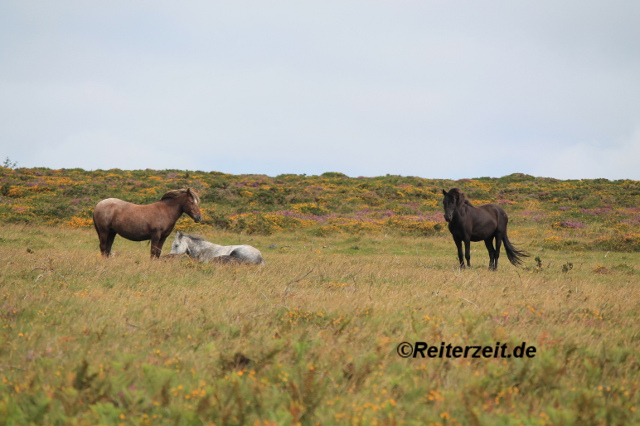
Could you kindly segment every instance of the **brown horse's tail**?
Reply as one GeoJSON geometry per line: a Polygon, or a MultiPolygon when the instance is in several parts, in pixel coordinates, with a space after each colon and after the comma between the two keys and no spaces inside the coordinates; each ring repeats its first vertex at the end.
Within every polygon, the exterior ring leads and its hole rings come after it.
{"type": "Polygon", "coordinates": [[[521,250],[516,249],[511,243],[505,233],[502,239],[504,244],[507,256],[510,263],[516,266],[522,266],[522,258],[530,256],[527,253],[521,250]]]}

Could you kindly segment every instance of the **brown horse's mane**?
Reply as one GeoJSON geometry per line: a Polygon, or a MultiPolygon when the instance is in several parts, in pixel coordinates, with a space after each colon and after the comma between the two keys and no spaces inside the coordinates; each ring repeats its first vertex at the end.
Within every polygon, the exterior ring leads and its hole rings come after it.
{"type": "Polygon", "coordinates": [[[185,188],[187,189],[183,189],[173,190],[169,191],[162,196],[161,201],[164,200],[173,199],[178,197],[189,191],[192,193],[194,198],[197,203],[201,202],[200,201],[199,197],[196,191],[190,188],[185,188]]]}

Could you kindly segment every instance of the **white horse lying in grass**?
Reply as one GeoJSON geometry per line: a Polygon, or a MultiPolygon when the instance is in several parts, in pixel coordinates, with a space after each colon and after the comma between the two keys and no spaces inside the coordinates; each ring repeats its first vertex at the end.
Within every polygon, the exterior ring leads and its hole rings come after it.
{"type": "Polygon", "coordinates": [[[211,243],[206,241],[203,236],[186,234],[178,231],[172,245],[170,254],[174,255],[187,254],[191,257],[203,262],[208,261],[227,263],[246,263],[259,265],[265,263],[260,251],[254,247],[247,245],[236,245],[224,246],[211,243]]]}

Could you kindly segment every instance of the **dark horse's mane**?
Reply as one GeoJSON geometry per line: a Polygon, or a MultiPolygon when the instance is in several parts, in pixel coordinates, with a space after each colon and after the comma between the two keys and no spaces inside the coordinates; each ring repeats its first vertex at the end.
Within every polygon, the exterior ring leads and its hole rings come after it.
{"type": "Polygon", "coordinates": [[[189,191],[193,194],[195,200],[198,202],[200,201],[199,197],[196,191],[192,189],[188,188],[187,189],[183,189],[173,190],[169,191],[162,196],[161,201],[164,200],[172,199],[176,198],[189,191]]]}
{"type": "Polygon", "coordinates": [[[458,188],[454,188],[449,192],[452,192],[456,194],[459,198],[461,202],[462,203],[471,206],[473,206],[470,201],[466,198],[465,194],[458,188]]]}

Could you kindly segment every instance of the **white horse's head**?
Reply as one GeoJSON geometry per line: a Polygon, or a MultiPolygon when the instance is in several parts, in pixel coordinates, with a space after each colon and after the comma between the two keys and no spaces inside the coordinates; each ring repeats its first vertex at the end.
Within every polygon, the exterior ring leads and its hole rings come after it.
{"type": "Polygon", "coordinates": [[[189,237],[181,232],[178,231],[174,240],[172,244],[170,254],[183,254],[188,253],[189,245],[189,237]]]}

